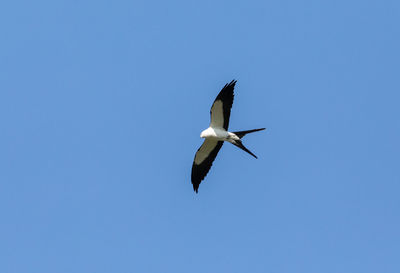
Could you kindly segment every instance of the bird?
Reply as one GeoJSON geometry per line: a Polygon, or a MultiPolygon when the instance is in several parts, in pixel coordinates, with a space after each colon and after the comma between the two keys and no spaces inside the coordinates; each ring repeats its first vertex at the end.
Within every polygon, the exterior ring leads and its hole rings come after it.
{"type": "Polygon", "coordinates": [[[252,156],[257,159],[257,156],[247,149],[243,144],[241,140],[245,135],[251,133],[263,130],[266,128],[255,129],[242,131],[230,132],[228,130],[231,108],[233,103],[234,95],[234,88],[237,81],[233,80],[229,83],[225,84],[214,101],[210,111],[211,121],[209,127],[201,132],[200,137],[205,139],[203,143],[196,152],[192,166],[191,179],[194,191],[198,193],[199,186],[200,184],[208,173],[211,167],[213,162],[222,146],[225,141],[229,142],[248,153],[252,156]]]}

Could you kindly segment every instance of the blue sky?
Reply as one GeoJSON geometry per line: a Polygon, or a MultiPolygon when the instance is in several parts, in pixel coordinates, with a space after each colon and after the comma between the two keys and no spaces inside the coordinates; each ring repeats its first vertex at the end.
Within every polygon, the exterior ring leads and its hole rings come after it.
{"type": "Polygon", "coordinates": [[[5,1],[0,4],[0,222],[0,273],[19,272],[271,272],[340,273],[347,272],[400,272],[400,176],[399,172],[400,152],[400,80],[400,5],[398,1],[145,1],[5,1]],[[196,196],[189,180],[194,153],[202,142],[198,134],[209,125],[209,108],[223,85],[233,79],[238,80],[230,125],[232,131],[267,127],[267,131],[246,136],[243,143],[260,158],[255,159],[232,145],[225,144],[196,196]]]}

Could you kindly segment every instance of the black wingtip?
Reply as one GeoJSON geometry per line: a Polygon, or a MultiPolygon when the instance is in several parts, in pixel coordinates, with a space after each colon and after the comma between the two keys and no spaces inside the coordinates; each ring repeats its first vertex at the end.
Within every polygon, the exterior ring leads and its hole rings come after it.
{"type": "Polygon", "coordinates": [[[197,185],[193,185],[193,188],[197,195],[198,192],[198,189],[199,185],[195,186],[197,185]]]}
{"type": "Polygon", "coordinates": [[[226,84],[225,84],[224,88],[228,88],[226,87],[230,86],[234,87],[237,82],[237,80],[233,79],[232,81],[226,84]]]}

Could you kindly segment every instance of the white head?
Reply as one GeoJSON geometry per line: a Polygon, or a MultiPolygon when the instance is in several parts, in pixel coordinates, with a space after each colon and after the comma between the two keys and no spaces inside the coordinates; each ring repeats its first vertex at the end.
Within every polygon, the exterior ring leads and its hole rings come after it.
{"type": "Polygon", "coordinates": [[[212,134],[212,130],[210,127],[206,129],[201,132],[200,137],[202,138],[206,138],[211,136],[212,134]]]}

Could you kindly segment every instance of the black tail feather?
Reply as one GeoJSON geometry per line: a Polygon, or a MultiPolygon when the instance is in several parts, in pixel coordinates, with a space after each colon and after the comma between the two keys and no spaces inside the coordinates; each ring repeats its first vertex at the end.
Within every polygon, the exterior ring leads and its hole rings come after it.
{"type": "Polygon", "coordinates": [[[236,135],[240,138],[240,139],[246,135],[246,134],[255,132],[267,129],[265,128],[261,128],[259,129],[255,129],[242,131],[232,132],[236,135]]]}
{"type": "Polygon", "coordinates": [[[244,146],[240,140],[235,141],[234,143],[231,143],[243,150],[251,155],[257,159],[257,156],[255,155],[244,146]]]}

